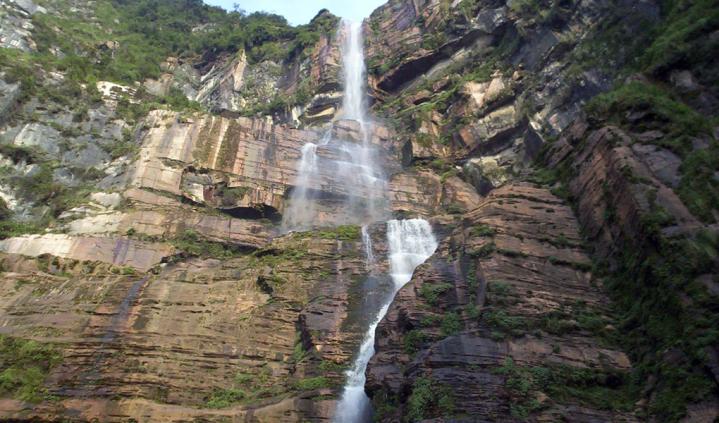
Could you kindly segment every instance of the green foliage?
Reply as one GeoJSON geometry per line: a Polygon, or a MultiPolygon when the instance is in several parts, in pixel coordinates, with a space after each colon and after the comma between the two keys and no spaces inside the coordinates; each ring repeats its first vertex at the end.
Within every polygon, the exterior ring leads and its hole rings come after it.
{"type": "Polygon", "coordinates": [[[53,346],[39,343],[35,341],[0,335],[0,395],[10,395],[22,401],[38,402],[49,396],[43,385],[45,378],[51,369],[61,362],[62,357],[53,346]]]}
{"type": "Polygon", "coordinates": [[[372,405],[374,410],[373,421],[377,422],[380,421],[385,421],[395,414],[398,408],[399,401],[396,395],[390,393],[387,388],[382,387],[372,395],[372,405]]]}
{"type": "Polygon", "coordinates": [[[540,11],[540,5],[538,0],[513,0],[510,4],[510,9],[515,13],[520,15],[533,16],[538,15],[540,11]]]}
{"type": "Polygon", "coordinates": [[[295,388],[299,390],[313,390],[330,387],[331,385],[330,381],[326,377],[320,376],[315,377],[311,377],[303,379],[298,380],[295,384],[295,388]]]}
{"type": "Polygon", "coordinates": [[[458,314],[454,312],[450,312],[445,314],[442,320],[441,327],[440,326],[442,335],[446,336],[450,336],[456,334],[460,332],[462,328],[462,324],[460,318],[458,314]]]}
{"type": "Polygon", "coordinates": [[[427,336],[419,329],[413,329],[403,336],[403,344],[404,352],[411,355],[417,352],[421,347],[427,340],[427,336]]]}
{"type": "Polygon", "coordinates": [[[0,220],[0,239],[4,239],[29,234],[34,234],[41,233],[43,228],[32,222],[25,222],[15,221],[5,218],[0,220]]]}
{"type": "Polygon", "coordinates": [[[461,214],[463,213],[465,209],[464,208],[461,204],[457,203],[449,203],[445,208],[446,212],[450,214],[461,214]]]}
{"type": "Polygon", "coordinates": [[[324,372],[328,372],[341,373],[347,368],[347,364],[338,363],[331,361],[323,360],[318,367],[320,371],[324,372]]]}
{"type": "MultiPolygon", "coordinates": [[[[37,164],[32,171],[25,174],[17,174],[11,171],[7,172],[0,171],[0,182],[13,188],[18,198],[30,204],[35,204],[39,217],[32,221],[13,221],[8,209],[3,210],[6,216],[0,224],[0,236],[7,237],[27,233],[36,233],[51,225],[58,216],[63,212],[81,204],[92,190],[91,186],[84,184],[74,187],[68,187],[56,182],[52,176],[57,163],[44,155],[33,149],[4,145],[0,149],[0,153],[9,158],[15,163],[23,162],[37,164]]],[[[88,169],[77,169],[76,176],[82,178],[88,175],[88,169]]]]}
{"type": "Polygon", "coordinates": [[[439,305],[439,300],[440,296],[451,289],[453,285],[447,283],[430,284],[426,283],[421,286],[420,291],[420,295],[426,300],[428,304],[435,306],[439,305]]]}
{"type": "Polygon", "coordinates": [[[361,230],[359,226],[355,225],[340,225],[340,226],[327,230],[319,232],[318,235],[321,239],[336,239],[346,241],[355,241],[359,239],[361,235],[361,230]]]}
{"type": "Polygon", "coordinates": [[[666,136],[655,142],[672,150],[681,156],[686,156],[692,149],[690,138],[701,133],[708,133],[710,128],[705,118],[683,103],[675,99],[666,91],[655,85],[638,82],[633,82],[619,86],[614,90],[594,97],[587,105],[586,110],[593,119],[607,120],[623,126],[629,126],[636,132],[647,130],[658,129],[664,132],[666,136]],[[629,121],[633,113],[642,113],[643,117],[639,120],[629,121]]]}
{"type": "MultiPolygon", "coordinates": [[[[100,0],[92,4],[95,19],[91,21],[84,15],[65,8],[61,14],[33,14],[33,38],[39,46],[36,53],[22,53],[15,49],[0,49],[0,67],[4,68],[7,80],[22,83],[22,98],[39,93],[61,104],[74,105],[79,101],[76,95],[82,91],[80,84],[87,84],[87,96],[95,100],[100,98],[93,91],[97,80],[108,80],[123,83],[131,83],[149,78],[158,78],[161,73],[161,65],[168,56],[192,57],[203,55],[208,61],[221,54],[245,50],[251,63],[267,60],[282,61],[299,56],[306,57],[308,49],[315,45],[321,34],[333,34],[339,19],[327,13],[317,17],[310,24],[292,28],[282,16],[261,12],[247,14],[237,11],[229,13],[218,7],[208,6],[199,0],[100,0]],[[66,76],[64,83],[56,88],[42,87],[39,81],[41,77],[40,69],[62,71],[66,76]],[[57,49],[63,53],[56,55],[57,49]]],[[[174,88],[169,95],[159,100],[159,104],[166,104],[175,109],[197,108],[174,88]]]]}
{"type": "Polygon", "coordinates": [[[310,48],[314,46],[319,40],[321,34],[332,34],[336,29],[340,19],[331,15],[326,9],[322,9],[309,24],[296,27],[296,32],[293,43],[289,50],[289,57],[292,58],[297,56],[306,57],[310,48]]]}
{"type": "Polygon", "coordinates": [[[719,182],[714,176],[719,169],[719,146],[715,141],[709,148],[696,150],[688,154],[682,163],[680,169],[682,177],[677,193],[682,201],[692,213],[704,222],[715,222],[713,210],[719,210],[719,182]]]}
{"type": "Polygon", "coordinates": [[[473,227],[472,226],[471,232],[472,236],[481,237],[490,237],[495,235],[496,234],[496,230],[490,226],[488,225],[478,225],[473,227]]]}
{"type": "Polygon", "coordinates": [[[656,399],[651,402],[650,409],[653,415],[662,416],[661,421],[676,421],[685,414],[685,404],[698,401],[714,389],[712,380],[696,368],[696,363],[702,363],[705,359],[704,348],[719,341],[719,316],[709,311],[715,307],[715,302],[708,298],[704,287],[697,286],[695,279],[698,275],[713,272],[719,241],[716,235],[709,232],[700,232],[693,238],[667,239],[660,237],[653,240],[657,245],[644,251],[636,249],[626,250],[618,257],[619,267],[607,276],[605,284],[622,314],[619,331],[624,334],[622,341],[628,351],[632,352],[636,361],[636,380],[644,380],[652,374],[662,382],[655,388],[656,399]],[[669,363],[664,362],[661,352],[671,349],[680,353],[683,358],[669,363]],[[692,307],[683,306],[688,297],[692,307]]]}
{"type": "Polygon", "coordinates": [[[225,258],[231,258],[243,255],[243,250],[239,247],[231,244],[211,241],[204,239],[195,230],[187,229],[175,238],[170,241],[176,248],[190,255],[202,257],[225,258]]]}
{"type": "Polygon", "coordinates": [[[246,392],[237,388],[231,388],[227,389],[217,389],[212,393],[207,401],[206,406],[209,408],[226,408],[232,405],[240,402],[248,397],[246,392]]]}
{"type": "Polygon", "coordinates": [[[497,310],[491,309],[483,313],[483,319],[492,330],[493,337],[501,339],[508,335],[513,336],[522,336],[528,330],[528,325],[525,319],[520,316],[512,316],[508,314],[503,310],[497,310]]]}
{"type": "Polygon", "coordinates": [[[250,190],[248,187],[230,187],[223,185],[217,189],[216,194],[220,198],[222,206],[234,206],[238,204],[250,190]]]}
{"type": "Polygon", "coordinates": [[[414,382],[412,388],[412,392],[408,399],[406,421],[414,422],[435,417],[446,417],[452,415],[456,407],[451,388],[433,381],[429,378],[425,377],[419,377],[414,382]]]}
{"type": "Polygon", "coordinates": [[[302,340],[301,333],[297,331],[294,347],[293,346],[292,362],[296,364],[304,361],[308,356],[308,351],[304,347],[302,340]]]}
{"type": "Polygon", "coordinates": [[[655,29],[655,34],[649,47],[644,49],[640,61],[643,67],[654,73],[661,73],[678,66],[683,69],[690,69],[703,80],[707,81],[710,85],[719,83],[719,71],[716,66],[716,52],[719,47],[719,41],[706,35],[719,29],[719,9],[715,0],[668,0],[663,3],[668,13],[661,25],[655,29]]]}
{"type": "Polygon", "coordinates": [[[271,368],[265,364],[263,367],[247,369],[236,374],[233,381],[233,386],[226,388],[215,388],[207,399],[206,407],[211,408],[226,408],[238,404],[250,404],[260,399],[270,397],[281,393],[286,390],[281,386],[273,384],[271,368]]]}
{"type": "Polygon", "coordinates": [[[487,257],[496,251],[496,246],[494,242],[490,242],[483,245],[478,249],[473,251],[470,251],[470,255],[480,258],[485,257],[487,257]]]}
{"type": "MultiPolygon", "coordinates": [[[[596,119],[607,120],[636,132],[647,130],[661,130],[665,135],[652,143],[672,150],[683,159],[680,169],[682,178],[677,192],[682,200],[694,215],[705,222],[714,222],[713,210],[719,209],[719,182],[711,176],[719,169],[719,147],[713,142],[708,148],[696,150],[692,148],[692,138],[703,135],[709,134],[711,125],[707,119],[658,86],[636,82],[622,85],[613,91],[598,96],[591,100],[587,107],[588,113],[596,119]],[[644,116],[638,121],[628,121],[628,117],[640,112],[644,116]]],[[[668,224],[666,215],[658,211],[654,215],[645,217],[647,224],[657,227],[668,224]]]]}
{"type": "Polygon", "coordinates": [[[629,379],[628,374],[617,371],[605,371],[587,368],[576,368],[564,365],[552,365],[548,367],[524,367],[516,365],[512,359],[508,357],[501,366],[494,371],[505,378],[505,387],[510,398],[512,415],[516,418],[525,419],[532,413],[541,409],[542,405],[535,400],[537,392],[542,392],[546,394],[553,400],[563,404],[577,403],[599,409],[623,411],[630,411],[638,397],[638,393],[629,379]]]}

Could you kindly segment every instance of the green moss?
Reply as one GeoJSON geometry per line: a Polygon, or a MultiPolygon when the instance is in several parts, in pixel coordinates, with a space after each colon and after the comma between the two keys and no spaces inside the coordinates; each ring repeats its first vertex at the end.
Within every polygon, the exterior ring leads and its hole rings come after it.
{"type": "Polygon", "coordinates": [[[39,343],[35,341],[0,335],[0,395],[9,395],[23,401],[38,402],[48,397],[48,392],[43,386],[46,377],[51,369],[61,362],[62,356],[53,346],[39,343]]]}

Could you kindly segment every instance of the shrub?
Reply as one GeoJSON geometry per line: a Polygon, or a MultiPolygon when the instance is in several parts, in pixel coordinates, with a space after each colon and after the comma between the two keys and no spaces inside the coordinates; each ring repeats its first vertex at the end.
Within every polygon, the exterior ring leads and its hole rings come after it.
{"type": "Polygon", "coordinates": [[[455,404],[451,389],[448,387],[437,383],[426,377],[419,377],[414,382],[412,388],[412,392],[408,400],[407,420],[413,422],[435,417],[451,415],[454,412],[455,404]]]}
{"type": "Polygon", "coordinates": [[[441,331],[444,336],[448,336],[453,335],[459,332],[463,328],[458,313],[450,312],[445,315],[442,321],[441,326],[441,331]]]}
{"type": "Polygon", "coordinates": [[[490,237],[495,235],[496,233],[495,229],[488,225],[477,225],[479,226],[475,226],[471,229],[471,233],[473,236],[480,237],[490,237]]]}
{"type": "Polygon", "coordinates": [[[430,305],[437,306],[439,303],[439,297],[450,289],[452,285],[447,283],[431,284],[426,283],[421,286],[420,290],[420,294],[430,305]]]}
{"type": "Polygon", "coordinates": [[[411,355],[417,352],[423,344],[427,341],[427,337],[421,330],[417,329],[413,329],[404,335],[403,342],[404,352],[411,355]]]}
{"type": "Polygon", "coordinates": [[[193,230],[188,229],[175,238],[170,240],[175,247],[191,255],[202,257],[225,258],[230,258],[239,256],[243,254],[243,250],[239,247],[234,245],[202,239],[201,235],[193,230]]]}
{"type": "Polygon", "coordinates": [[[207,401],[206,406],[209,408],[226,408],[234,404],[238,403],[248,397],[247,393],[239,389],[233,388],[228,389],[218,389],[213,392],[207,401]]]}

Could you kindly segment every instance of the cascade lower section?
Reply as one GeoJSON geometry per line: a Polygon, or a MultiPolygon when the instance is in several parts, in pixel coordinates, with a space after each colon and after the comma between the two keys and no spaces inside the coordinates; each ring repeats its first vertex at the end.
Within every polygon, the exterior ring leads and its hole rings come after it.
{"type": "Polygon", "coordinates": [[[591,261],[583,250],[577,224],[569,207],[546,190],[520,183],[496,190],[461,221],[444,227],[450,234],[441,241],[437,251],[399,292],[377,329],[376,355],[369,361],[366,387],[373,401],[376,419],[383,422],[414,421],[439,417],[456,416],[453,421],[522,421],[530,415],[549,421],[557,420],[602,422],[633,421],[631,414],[618,411],[604,411],[609,403],[613,409],[631,410],[634,405],[624,391],[630,361],[609,342],[614,328],[605,297],[601,294],[589,271],[591,261]]]}
{"type": "Polygon", "coordinates": [[[387,235],[389,270],[389,275],[391,279],[391,289],[384,296],[379,309],[374,316],[365,335],[352,367],[347,371],[347,380],[333,420],[338,423],[362,423],[372,419],[369,404],[364,391],[366,379],[365,374],[368,362],[375,353],[375,334],[377,326],[386,314],[397,292],[410,280],[415,269],[434,253],[437,245],[430,223],[423,219],[411,219],[407,220],[392,220],[387,223],[387,235]]]}

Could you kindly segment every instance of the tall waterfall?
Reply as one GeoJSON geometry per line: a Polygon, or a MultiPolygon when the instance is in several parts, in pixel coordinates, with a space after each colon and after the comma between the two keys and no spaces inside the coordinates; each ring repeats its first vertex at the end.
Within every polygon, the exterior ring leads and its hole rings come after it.
{"type": "Polygon", "coordinates": [[[345,86],[343,96],[343,118],[359,121],[363,125],[366,120],[366,105],[365,100],[366,76],[362,31],[362,27],[361,23],[343,21],[343,26],[345,34],[342,47],[343,59],[343,68],[344,82],[345,86]]]}
{"type": "Polygon", "coordinates": [[[325,131],[322,141],[317,145],[309,143],[302,148],[298,171],[288,206],[283,215],[283,227],[285,231],[310,229],[315,226],[333,224],[365,224],[384,219],[386,180],[376,155],[377,147],[371,144],[372,122],[367,116],[366,93],[366,75],[361,24],[344,21],[337,36],[341,37],[344,86],[341,121],[353,121],[359,133],[359,140],[341,139],[333,135],[338,121],[325,131]]]}
{"type": "Polygon", "coordinates": [[[369,400],[364,392],[365,372],[368,362],[374,354],[375,331],[380,321],[384,318],[395,295],[411,278],[415,268],[421,264],[432,255],[437,247],[437,243],[429,223],[423,219],[412,219],[408,220],[391,220],[387,222],[387,238],[389,250],[390,275],[393,283],[391,292],[369,327],[365,335],[356,359],[351,369],[347,371],[347,381],[334,418],[335,423],[357,423],[370,421],[370,414],[369,400]]]}
{"type": "MultiPolygon", "coordinates": [[[[374,256],[371,237],[367,225],[385,219],[387,183],[376,155],[376,146],[372,145],[373,124],[367,112],[366,95],[366,75],[361,24],[344,21],[340,31],[343,66],[344,88],[342,110],[342,121],[353,121],[359,132],[359,139],[349,140],[341,139],[333,135],[337,121],[327,130],[319,143],[307,143],[302,147],[296,180],[283,219],[283,230],[307,230],[319,225],[351,223],[362,225],[362,236],[368,269],[372,267],[374,256]]],[[[391,286],[382,299],[381,306],[366,313],[372,318],[352,367],[346,372],[347,380],[333,420],[339,423],[356,423],[370,421],[371,408],[364,389],[366,365],[374,353],[375,330],[399,289],[410,280],[414,269],[432,255],[437,245],[428,221],[420,219],[390,220],[387,224],[391,286]]]]}

